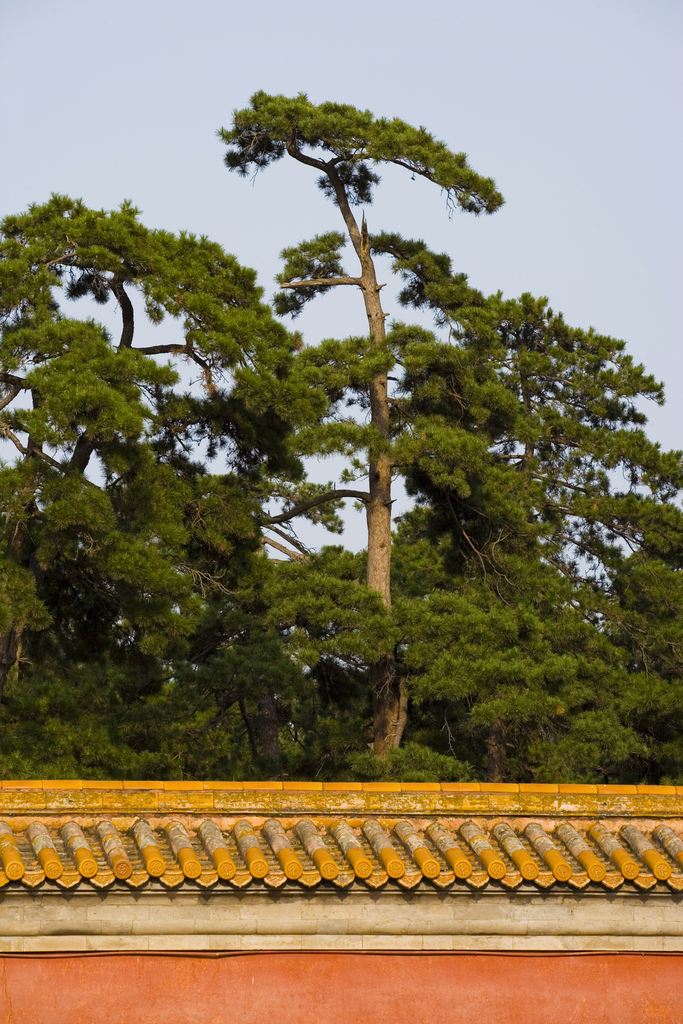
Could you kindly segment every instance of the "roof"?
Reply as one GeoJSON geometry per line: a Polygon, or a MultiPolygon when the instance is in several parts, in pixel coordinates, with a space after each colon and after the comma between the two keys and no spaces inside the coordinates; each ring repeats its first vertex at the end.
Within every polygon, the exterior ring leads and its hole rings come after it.
{"type": "Polygon", "coordinates": [[[104,782],[45,780],[3,782],[0,788],[0,887],[59,890],[157,887],[238,890],[248,887],[292,889],[365,887],[426,888],[460,891],[533,889],[614,890],[622,887],[673,893],[683,890],[683,787],[666,786],[539,785],[480,783],[104,782]]]}

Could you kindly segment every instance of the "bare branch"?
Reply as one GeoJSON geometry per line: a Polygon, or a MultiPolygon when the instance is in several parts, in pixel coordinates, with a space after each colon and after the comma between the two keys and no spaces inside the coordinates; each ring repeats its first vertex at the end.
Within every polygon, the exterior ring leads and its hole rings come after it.
{"type": "Polygon", "coordinates": [[[169,354],[176,355],[189,354],[188,345],[172,344],[166,344],[143,347],[133,347],[133,351],[136,351],[146,355],[152,355],[169,354]]]}
{"type": "Polygon", "coordinates": [[[317,496],[304,502],[299,503],[293,508],[288,511],[267,519],[263,525],[267,527],[274,524],[287,522],[312,508],[324,503],[346,497],[355,498],[366,503],[370,497],[369,493],[348,489],[336,489],[317,496]]]}
{"type": "Polygon", "coordinates": [[[0,383],[5,383],[25,389],[28,389],[28,386],[23,378],[17,376],[6,371],[0,371],[0,383]]]}
{"type": "Polygon", "coordinates": [[[40,459],[59,471],[64,472],[64,466],[35,446],[28,447],[23,445],[20,440],[10,429],[7,424],[0,420],[0,433],[13,443],[20,453],[25,456],[33,456],[40,459]]]}
{"type": "Polygon", "coordinates": [[[189,345],[166,344],[143,347],[133,347],[133,351],[136,351],[146,355],[158,355],[162,354],[181,355],[186,355],[203,368],[208,373],[212,372],[208,362],[201,358],[193,347],[189,345]]]}
{"type": "Polygon", "coordinates": [[[265,536],[264,541],[265,545],[272,547],[288,556],[290,560],[302,562],[306,560],[308,556],[294,550],[288,549],[283,545],[271,538],[265,536]]]}
{"type": "Polygon", "coordinates": [[[208,591],[214,587],[225,595],[231,592],[222,584],[221,579],[224,575],[223,571],[217,574],[213,574],[202,571],[183,562],[177,564],[177,568],[182,572],[187,574],[192,579],[193,583],[199,590],[204,599],[208,591]]]}
{"type": "Polygon", "coordinates": [[[362,286],[362,278],[355,278],[347,276],[342,276],[344,277],[309,279],[299,281],[282,283],[279,288],[288,289],[303,287],[331,287],[341,285],[353,285],[362,286]]]}
{"type": "Polygon", "coordinates": [[[287,153],[298,161],[322,171],[327,172],[328,166],[324,161],[318,160],[301,152],[295,139],[291,138],[286,144],[287,153]]]}
{"type": "Polygon", "coordinates": [[[301,541],[282,530],[271,524],[266,527],[267,528],[289,543],[304,555],[306,556],[310,553],[308,549],[301,541]]]}
{"type": "Polygon", "coordinates": [[[72,247],[70,251],[61,255],[58,257],[43,264],[46,268],[50,268],[53,266],[61,264],[72,267],[76,249],[72,242],[72,247]]]}
{"type": "MultiPolygon", "coordinates": [[[[587,495],[594,494],[596,493],[589,490],[589,489],[558,478],[548,477],[549,482],[557,486],[580,492],[587,495]]],[[[539,482],[545,482],[546,478],[539,476],[533,478],[539,482]]],[[[597,497],[603,495],[594,495],[597,497]]]]}
{"type": "Polygon", "coordinates": [[[23,389],[23,385],[16,385],[12,390],[4,399],[0,400],[0,410],[1,410],[8,405],[20,394],[23,389]]]}

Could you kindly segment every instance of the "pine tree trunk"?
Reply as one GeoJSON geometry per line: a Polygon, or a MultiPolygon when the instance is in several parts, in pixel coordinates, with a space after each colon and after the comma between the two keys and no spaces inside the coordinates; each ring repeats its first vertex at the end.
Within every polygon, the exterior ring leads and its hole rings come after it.
{"type": "Polygon", "coordinates": [[[504,781],[506,761],[506,726],[502,719],[498,719],[491,725],[487,740],[487,759],[486,782],[500,782],[504,781]]]}
{"type": "MultiPolygon", "coordinates": [[[[382,452],[376,460],[369,463],[369,498],[366,508],[368,541],[367,552],[367,584],[380,594],[385,608],[391,607],[391,546],[392,464],[389,456],[382,452]]],[[[382,759],[389,749],[400,745],[406,718],[405,680],[397,677],[393,653],[385,652],[370,668],[373,708],[373,745],[375,754],[382,759]]],[[[385,339],[385,318],[380,299],[380,291],[370,250],[366,224],[363,220],[359,254],[362,270],[362,288],[371,337],[378,344],[385,339]]],[[[378,375],[370,383],[370,400],[371,422],[385,439],[389,439],[389,406],[387,393],[388,383],[386,372],[378,375]]]]}
{"type": "MultiPolygon", "coordinates": [[[[16,624],[0,634],[0,702],[4,697],[8,678],[10,673],[19,660],[23,627],[16,624]]],[[[15,524],[11,531],[7,550],[14,556],[19,556],[25,529],[23,525],[15,524]]],[[[37,564],[31,567],[35,579],[39,578],[38,573],[42,572],[37,564]]],[[[30,513],[35,504],[31,501],[26,507],[26,511],[30,513]]],[[[32,440],[29,436],[29,447],[32,440]]]]}
{"type": "Polygon", "coordinates": [[[263,694],[256,698],[256,702],[258,710],[257,725],[260,746],[262,755],[264,759],[274,764],[280,760],[280,749],[276,702],[273,694],[263,694]]]}
{"type": "Polygon", "coordinates": [[[15,629],[11,629],[3,633],[0,633],[0,702],[3,698],[6,684],[10,672],[17,662],[19,653],[20,633],[15,629]]]}
{"type": "MultiPolygon", "coordinates": [[[[369,496],[366,507],[368,539],[367,552],[367,584],[380,594],[384,607],[391,607],[391,488],[392,460],[385,451],[369,461],[369,496]]],[[[371,340],[380,345],[385,339],[385,316],[380,299],[381,287],[378,283],[365,218],[360,229],[352,212],[345,186],[338,174],[334,162],[324,163],[301,153],[293,138],[288,145],[288,152],[298,160],[322,170],[328,177],[361,267],[361,274],[358,280],[363,295],[371,340]]],[[[382,652],[370,667],[373,709],[373,745],[376,756],[384,757],[390,748],[399,746],[406,720],[407,702],[405,681],[397,678],[393,651],[382,652]]],[[[370,401],[371,423],[386,441],[390,438],[389,422],[388,381],[386,373],[379,373],[370,382],[370,401]]]]}

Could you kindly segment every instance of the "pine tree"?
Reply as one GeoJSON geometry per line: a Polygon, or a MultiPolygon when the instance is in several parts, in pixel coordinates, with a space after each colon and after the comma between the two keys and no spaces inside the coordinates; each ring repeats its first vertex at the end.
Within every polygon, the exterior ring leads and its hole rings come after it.
{"type": "Polygon", "coordinates": [[[683,699],[675,609],[683,596],[680,576],[683,554],[683,517],[678,502],[683,480],[682,452],[664,452],[646,436],[642,400],[663,402],[663,388],[627,355],[622,341],[570,327],[542,301],[527,295],[511,301],[469,293],[462,275],[452,273],[449,258],[429,253],[423,243],[386,236],[371,240],[377,251],[389,252],[406,284],[401,300],[408,306],[430,308],[451,333],[445,341],[426,331],[395,324],[392,333],[402,371],[395,404],[409,426],[394,446],[419,509],[405,518],[401,543],[402,584],[422,602],[404,602],[405,657],[415,672],[411,686],[415,700],[449,707],[456,753],[485,767],[487,778],[547,778],[558,772],[595,779],[661,778],[662,769],[673,771],[681,724],[676,709],[683,699]],[[658,750],[660,730],[669,748],[658,750]]]}
{"type": "Polygon", "coordinates": [[[18,458],[0,467],[0,505],[4,527],[0,577],[0,696],[22,662],[63,667],[68,676],[79,664],[98,674],[108,662],[116,673],[125,663],[148,695],[159,689],[167,670],[163,662],[186,651],[208,594],[226,591],[257,556],[259,515],[271,472],[296,479],[302,468],[286,446],[289,414],[308,403],[303,386],[287,385],[287,367],[297,343],[262,304],[254,273],[206,238],[148,230],[128,202],[115,212],[92,211],[78,201],[55,195],[48,203],[3,221],[0,239],[0,430],[18,458]],[[64,300],[87,297],[98,303],[116,301],[122,322],[117,340],[95,319],[69,316],[64,300]],[[151,324],[175,319],[177,335],[152,346],[136,346],[132,292],[138,293],[151,324]],[[192,392],[179,391],[177,371],[159,356],[170,356],[196,366],[201,388],[192,392]],[[196,453],[202,444],[209,456],[224,452],[228,471],[213,476],[196,453]]]}
{"type": "MultiPolygon", "coordinates": [[[[503,202],[491,179],[483,178],[470,169],[464,154],[452,152],[423,128],[416,129],[397,119],[374,118],[370,112],[335,103],[312,104],[305,95],[289,98],[256,92],[249,107],[234,113],[232,127],[219,132],[227,146],[226,165],[244,176],[264,168],[286,156],[319,173],[318,187],[337,206],[360,268],[356,275],[348,275],[342,267],[340,250],[346,239],[339,231],[328,232],[283,252],[285,267],[278,280],[285,293],[276,298],[275,311],[296,315],[311,298],[336,286],[354,286],[361,291],[369,326],[368,342],[355,345],[356,381],[347,380],[347,389],[358,384],[371,417],[369,429],[356,429],[347,422],[343,437],[318,432],[311,442],[319,450],[364,448],[369,490],[333,489],[308,500],[295,503],[270,524],[289,522],[312,505],[352,496],[365,505],[367,524],[367,585],[379,594],[386,610],[391,606],[391,521],[393,456],[389,388],[390,354],[386,344],[385,317],[365,215],[359,224],[352,207],[369,205],[379,178],[374,168],[388,163],[425,178],[446,192],[448,203],[475,214],[495,211],[503,202]]],[[[389,645],[381,644],[370,666],[375,752],[380,758],[400,743],[406,717],[407,698],[404,679],[396,670],[395,653],[389,645]]],[[[328,357],[333,365],[346,356],[348,369],[351,352],[330,351],[328,357]]]]}

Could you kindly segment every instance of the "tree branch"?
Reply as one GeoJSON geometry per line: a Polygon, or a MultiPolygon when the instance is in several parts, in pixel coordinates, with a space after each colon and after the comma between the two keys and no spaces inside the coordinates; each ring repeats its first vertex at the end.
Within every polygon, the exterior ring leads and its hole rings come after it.
{"type": "Polygon", "coordinates": [[[8,395],[0,401],[0,410],[1,410],[8,405],[20,394],[23,389],[23,385],[19,384],[21,385],[16,385],[8,395]]]}
{"type": "Polygon", "coordinates": [[[211,373],[211,368],[208,363],[198,355],[196,351],[192,346],[188,345],[167,344],[165,345],[159,345],[143,347],[134,347],[133,350],[146,355],[158,355],[163,354],[182,355],[186,355],[203,368],[207,373],[211,373]]]}
{"type": "Polygon", "coordinates": [[[308,556],[309,552],[305,545],[297,539],[288,534],[284,531],[271,524],[268,524],[267,528],[289,543],[305,556],[308,556]]]}
{"type": "Polygon", "coordinates": [[[362,286],[362,278],[345,277],[308,279],[299,281],[282,283],[279,288],[288,289],[303,287],[329,287],[341,285],[353,285],[362,286]]]}
{"type": "Polygon", "coordinates": [[[1,419],[0,422],[0,433],[13,443],[22,455],[27,456],[34,456],[44,461],[60,472],[64,472],[64,466],[48,455],[43,452],[35,446],[28,447],[23,445],[19,439],[1,419]]]}
{"type": "Polygon", "coordinates": [[[23,378],[17,376],[6,371],[0,371],[0,383],[5,383],[25,389],[28,389],[28,386],[23,378]]]}
{"type": "Polygon", "coordinates": [[[114,277],[110,284],[110,288],[119,303],[122,314],[122,332],[119,344],[119,348],[130,348],[132,344],[134,332],[134,311],[131,301],[124,288],[123,283],[118,277],[114,277]]]}
{"type": "Polygon", "coordinates": [[[88,465],[91,456],[95,447],[94,441],[84,432],[78,438],[68,465],[68,471],[73,472],[84,473],[88,465]]]}
{"type": "Polygon", "coordinates": [[[346,190],[334,166],[330,164],[324,168],[334,189],[337,203],[346,225],[353,245],[362,267],[365,271],[363,260],[363,243],[361,237],[361,232],[351,210],[346,190]]]}
{"type": "Polygon", "coordinates": [[[170,343],[166,344],[143,347],[134,347],[133,350],[146,355],[171,354],[175,355],[182,354],[188,354],[188,345],[183,345],[170,343]]]}
{"type": "Polygon", "coordinates": [[[70,247],[69,250],[57,257],[45,263],[44,266],[47,268],[57,265],[62,264],[66,266],[73,266],[73,261],[78,246],[68,238],[67,239],[70,247]]]}
{"type": "Polygon", "coordinates": [[[286,548],[286,547],[273,539],[269,537],[264,537],[264,545],[272,547],[288,556],[292,561],[297,561],[302,562],[307,560],[307,556],[297,551],[286,548]]]}
{"type": "Polygon", "coordinates": [[[247,714],[245,703],[243,698],[238,698],[238,704],[242,718],[246,728],[250,750],[254,759],[258,758],[258,753],[256,745],[255,738],[251,722],[247,714]]]}
{"type": "Polygon", "coordinates": [[[306,155],[298,148],[297,141],[293,135],[286,143],[286,148],[289,155],[298,161],[322,171],[327,172],[328,166],[325,162],[306,155]]]}
{"type": "Polygon", "coordinates": [[[391,161],[392,163],[411,171],[412,174],[417,174],[426,178],[430,181],[434,183],[434,177],[430,172],[413,165],[409,162],[396,158],[391,161]]]}
{"type": "Polygon", "coordinates": [[[333,160],[326,162],[310,157],[302,153],[298,146],[297,137],[294,133],[286,144],[287,151],[290,156],[300,162],[316,168],[327,175],[335,192],[336,200],[345,222],[353,245],[359,260],[361,260],[362,247],[360,230],[351,210],[345,188],[336,170],[335,164],[337,161],[333,160]]]}
{"type": "Polygon", "coordinates": [[[369,493],[348,489],[336,489],[317,496],[304,502],[300,503],[290,510],[268,519],[263,525],[267,526],[280,523],[287,522],[312,508],[330,501],[348,497],[355,498],[364,502],[368,501],[370,497],[369,493]]]}

